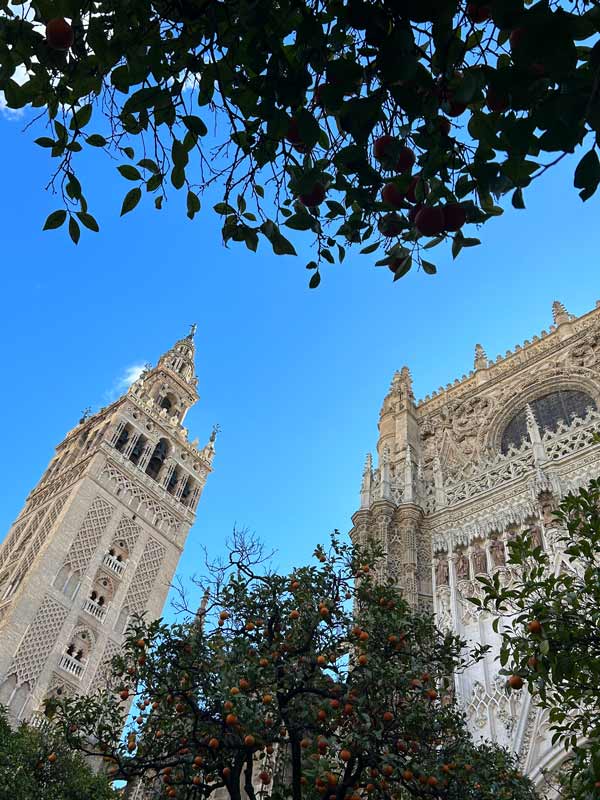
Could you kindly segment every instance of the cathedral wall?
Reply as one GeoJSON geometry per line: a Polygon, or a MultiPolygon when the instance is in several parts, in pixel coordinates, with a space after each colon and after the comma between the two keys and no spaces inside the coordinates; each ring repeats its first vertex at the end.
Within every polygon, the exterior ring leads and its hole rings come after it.
{"type": "Polygon", "coordinates": [[[387,558],[382,573],[396,582],[413,605],[426,609],[432,592],[437,623],[471,642],[491,646],[486,658],[455,678],[457,694],[475,737],[497,741],[515,751],[528,774],[542,782],[544,765],[554,769],[565,757],[561,745],[551,746],[547,719],[532,703],[525,690],[508,692],[497,661],[502,637],[493,631],[491,615],[479,612],[467,599],[482,595],[478,576],[496,573],[508,584],[517,577],[508,561],[509,540],[525,530],[557,559],[553,510],[564,496],[600,475],[600,447],[595,438],[600,431],[600,306],[576,320],[559,302],[553,304],[554,325],[495,361],[488,359],[480,344],[476,346],[474,370],[418,403],[414,399],[409,369],[396,371],[379,416],[378,465],[367,455],[360,492],[360,509],[353,517],[352,540],[363,541],[368,535],[382,542],[387,558]],[[386,525],[380,512],[384,507],[392,524],[386,525]]]}

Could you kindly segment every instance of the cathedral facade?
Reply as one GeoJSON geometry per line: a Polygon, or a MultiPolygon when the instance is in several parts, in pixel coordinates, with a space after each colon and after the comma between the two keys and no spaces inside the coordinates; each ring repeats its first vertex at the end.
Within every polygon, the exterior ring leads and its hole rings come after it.
{"type": "Polygon", "coordinates": [[[198,399],[194,359],[194,325],[191,331],[160,358],[155,368],[149,366],[121,398],[92,416],[85,415],[56,449],[56,453],[0,547],[0,704],[6,706],[14,723],[23,720],[42,726],[44,702],[55,696],[92,693],[103,684],[109,662],[121,646],[130,616],[145,613],[148,620],[159,618],[213,460],[215,431],[204,449],[189,441],[183,422],[187,411],[198,399]]]}
{"type": "Polygon", "coordinates": [[[376,464],[368,454],[363,475],[359,510],[353,515],[351,537],[357,544],[372,536],[382,544],[386,555],[381,571],[396,580],[413,606],[434,611],[439,625],[471,641],[491,645],[487,658],[456,678],[456,692],[475,737],[494,740],[518,754],[522,767],[542,791],[565,755],[561,744],[552,747],[547,718],[525,691],[508,692],[497,661],[500,643],[489,614],[479,612],[466,598],[481,595],[477,577],[497,573],[508,583],[515,576],[507,562],[507,542],[526,528],[535,541],[552,553],[557,570],[563,557],[555,545],[556,529],[552,514],[562,497],[600,475],[600,447],[594,436],[600,429],[600,301],[592,311],[576,319],[557,301],[553,304],[553,325],[507,354],[491,361],[477,344],[473,371],[416,403],[407,367],[396,373],[380,413],[376,464]]]}

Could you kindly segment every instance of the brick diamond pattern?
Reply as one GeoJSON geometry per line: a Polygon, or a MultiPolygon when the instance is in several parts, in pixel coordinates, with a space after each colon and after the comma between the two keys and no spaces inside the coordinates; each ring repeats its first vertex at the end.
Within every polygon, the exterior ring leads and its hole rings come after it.
{"type": "Polygon", "coordinates": [[[32,689],[46,662],[59,634],[61,628],[68,614],[68,609],[49,596],[46,596],[33,621],[26,633],[15,656],[14,662],[7,674],[16,674],[18,685],[27,681],[32,689]]]}
{"type": "Polygon", "coordinates": [[[93,694],[99,690],[105,688],[109,685],[110,665],[112,658],[120,651],[120,646],[113,641],[109,639],[106,644],[105,648],[100,661],[93,678],[90,683],[89,689],[87,690],[87,694],[93,694]]]}
{"type": "Polygon", "coordinates": [[[7,538],[0,552],[0,566],[6,562],[12,556],[14,558],[17,554],[17,546],[20,535],[27,525],[27,532],[33,531],[39,524],[47,509],[44,509],[37,512],[33,517],[29,517],[16,524],[12,531],[7,538]]]}
{"type": "Polygon", "coordinates": [[[64,564],[74,571],[83,574],[88,566],[92,556],[97,548],[100,540],[114,511],[114,507],[107,502],[103,498],[97,497],[90,507],[78,532],[75,537],[64,564]]]}
{"type": "Polygon", "coordinates": [[[123,516],[120,521],[114,536],[114,541],[123,540],[126,544],[130,555],[131,554],[141,532],[141,528],[129,517],[123,516]]]}
{"type": "Polygon", "coordinates": [[[146,608],[146,604],[152,590],[157,575],[161,567],[166,551],[165,547],[151,537],[147,542],[137,570],[131,583],[123,605],[132,613],[142,614],[146,608]]]}
{"type": "MultiPolygon", "coordinates": [[[[54,525],[68,497],[68,492],[61,497],[57,498],[46,517],[43,524],[39,529],[31,541],[19,566],[19,570],[23,575],[28,570],[39,552],[43,544],[54,525]]],[[[20,545],[24,548],[30,536],[33,534],[28,532],[27,537],[23,539],[20,545]]]]}

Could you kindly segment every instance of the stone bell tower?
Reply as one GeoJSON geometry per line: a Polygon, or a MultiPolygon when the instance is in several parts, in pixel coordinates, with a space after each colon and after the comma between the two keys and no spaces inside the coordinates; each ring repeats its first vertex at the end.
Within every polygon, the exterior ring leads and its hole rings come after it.
{"type": "Polygon", "coordinates": [[[121,398],[92,416],[85,415],[56,449],[56,454],[0,547],[0,703],[8,707],[11,719],[42,722],[43,702],[54,695],[90,693],[102,685],[109,660],[118,652],[131,615],[145,613],[150,620],[160,615],[213,460],[216,428],[203,450],[190,443],[183,421],[189,408],[198,400],[194,361],[195,327],[162,356],[154,368],[149,366],[121,398]]]}

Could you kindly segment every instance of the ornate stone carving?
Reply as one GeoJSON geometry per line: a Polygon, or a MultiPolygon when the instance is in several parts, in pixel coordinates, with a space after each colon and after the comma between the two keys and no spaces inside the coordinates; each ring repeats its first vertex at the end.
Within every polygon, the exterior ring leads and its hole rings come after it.
{"type": "Polygon", "coordinates": [[[149,539],[146,545],[137,570],[125,598],[124,605],[131,613],[141,614],[144,610],[165,556],[166,551],[163,545],[153,539],[149,539]]]}
{"type": "Polygon", "coordinates": [[[114,511],[114,507],[99,496],[91,505],[68,553],[65,564],[75,572],[83,573],[86,569],[93,554],[98,546],[101,537],[114,511]]]}
{"type": "Polygon", "coordinates": [[[436,569],[436,584],[439,588],[439,586],[448,585],[449,579],[449,572],[448,563],[446,559],[441,559],[437,562],[436,569]]]}
{"type": "Polygon", "coordinates": [[[485,551],[481,546],[478,546],[472,550],[472,559],[474,571],[474,575],[487,574],[487,559],[485,551]]]}
{"type": "Polygon", "coordinates": [[[490,547],[490,550],[493,566],[498,567],[504,566],[506,562],[506,557],[504,544],[502,540],[498,538],[492,540],[490,547]]]}
{"type": "Polygon", "coordinates": [[[12,667],[8,670],[6,674],[16,673],[18,684],[28,682],[30,689],[34,686],[39,675],[42,670],[50,652],[54,646],[59,632],[68,614],[68,609],[50,596],[46,596],[33,621],[22,641],[16,653],[12,667]]]}
{"type": "Polygon", "coordinates": [[[457,557],[455,565],[457,578],[460,580],[465,579],[469,579],[470,575],[470,566],[468,557],[464,553],[460,552],[457,557]]]}

